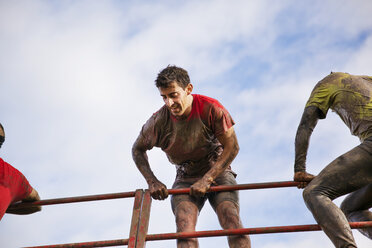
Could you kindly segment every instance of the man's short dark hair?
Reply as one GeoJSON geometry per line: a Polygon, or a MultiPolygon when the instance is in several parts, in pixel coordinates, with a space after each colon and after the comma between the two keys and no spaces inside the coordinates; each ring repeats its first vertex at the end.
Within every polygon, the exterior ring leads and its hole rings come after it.
{"type": "MultiPolygon", "coordinates": [[[[0,122],[0,130],[3,131],[1,132],[5,134],[5,132],[4,128],[0,122]]],[[[1,136],[1,135],[0,134],[0,136],[1,136]]]]}
{"type": "Polygon", "coordinates": [[[155,82],[157,88],[168,88],[172,82],[177,82],[178,85],[184,89],[185,89],[188,84],[190,83],[190,79],[188,73],[185,69],[173,65],[169,65],[159,73],[155,82]]]}
{"type": "MultiPolygon", "coordinates": [[[[0,135],[0,149],[2,145],[5,140],[5,136],[0,135]]],[[[2,131],[2,133],[6,134],[5,133],[4,128],[3,127],[1,123],[0,122],[0,127],[2,131]]]]}

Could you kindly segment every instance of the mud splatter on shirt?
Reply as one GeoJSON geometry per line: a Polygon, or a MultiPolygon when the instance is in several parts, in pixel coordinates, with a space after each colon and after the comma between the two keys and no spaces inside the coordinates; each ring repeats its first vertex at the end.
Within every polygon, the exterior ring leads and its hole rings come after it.
{"type": "Polygon", "coordinates": [[[332,73],[319,82],[314,88],[308,101],[305,107],[314,106],[319,108],[323,114],[320,118],[325,118],[329,109],[330,109],[337,113],[343,121],[349,128],[352,134],[358,137],[362,141],[372,136],[372,102],[371,98],[372,90],[372,77],[368,76],[358,76],[338,72],[336,73],[332,73]]]}

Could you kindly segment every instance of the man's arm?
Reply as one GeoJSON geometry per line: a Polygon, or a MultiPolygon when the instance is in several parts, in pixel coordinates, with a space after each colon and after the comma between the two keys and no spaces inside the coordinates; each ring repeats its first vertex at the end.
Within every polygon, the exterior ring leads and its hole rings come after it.
{"type": "Polygon", "coordinates": [[[148,161],[148,157],[146,153],[147,149],[145,148],[144,143],[141,136],[139,136],[134,144],[132,148],[132,156],[135,163],[137,167],[145,179],[148,184],[151,196],[155,199],[159,200],[163,200],[167,198],[168,196],[168,192],[167,188],[163,183],[158,180],[154,174],[151,169],[148,161]]]}
{"type": "MultiPolygon", "coordinates": [[[[21,215],[31,214],[36,212],[41,211],[41,207],[42,206],[36,205],[32,206],[18,209],[7,209],[6,213],[21,215]]],[[[22,202],[28,202],[39,201],[40,199],[38,192],[34,189],[32,189],[31,193],[26,197],[23,200],[22,198],[22,202]]]]}
{"type": "Polygon", "coordinates": [[[199,180],[191,186],[190,194],[197,196],[203,196],[208,190],[213,182],[232,162],[238,153],[239,151],[239,147],[236,135],[233,126],[222,135],[217,137],[219,141],[223,146],[224,150],[212,168],[199,180]]]}
{"type": "Polygon", "coordinates": [[[294,181],[300,182],[297,188],[303,188],[307,186],[307,185],[315,176],[306,172],[306,158],[309,145],[310,138],[313,131],[320,117],[320,109],[314,106],[310,106],[305,108],[302,118],[298,127],[296,136],[295,141],[295,152],[294,177],[294,181]]]}

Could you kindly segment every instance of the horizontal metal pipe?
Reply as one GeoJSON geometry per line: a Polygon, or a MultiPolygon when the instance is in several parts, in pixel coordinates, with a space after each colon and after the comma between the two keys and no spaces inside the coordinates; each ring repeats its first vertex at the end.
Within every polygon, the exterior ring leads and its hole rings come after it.
{"type": "MultiPolygon", "coordinates": [[[[146,241],[150,241],[171,239],[175,239],[196,238],[203,237],[224,236],[239,235],[276,233],[291,232],[317,231],[321,230],[320,226],[315,224],[310,225],[304,225],[282,226],[250,228],[235,229],[221,230],[202,231],[192,232],[169,233],[159,234],[150,234],[146,236],[146,241]]],[[[367,221],[365,222],[357,222],[349,223],[352,229],[361,228],[372,227],[372,221],[367,221]]]]}
{"type": "Polygon", "coordinates": [[[116,240],[98,241],[78,243],[61,244],[55,245],[33,246],[34,247],[23,247],[26,248],[87,248],[98,247],[102,247],[119,246],[128,245],[128,239],[120,239],[116,240]]]}
{"type": "MultiPolygon", "coordinates": [[[[10,206],[11,209],[17,209],[37,205],[51,205],[71,203],[90,201],[104,200],[133,197],[135,196],[135,191],[131,192],[114,193],[95,195],[81,196],[62,198],[42,200],[28,203],[15,203],[10,206]]],[[[221,186],[214,186],[210,188],[209,192],[226,191],[241,190],[258,189],[271,188],[286,187],[290,187],[297,186],[298,183],[293,181],[282,181],[280,182],[252,183],[248,184],[229,185],[221,186]]],[[[168,192],[170,195],[175,194],[186,194],[190,192],[190,188],[183,188],[179,189],[169,189],[168,192]]]]}
{"type": "MultiPolygon", "coordinates": [[[[278,182],[254,183],[248,184],[228,185],[216,186],[212,186],[209,190],[209,192],[230,191],[239,190],[244,190],[261,189],[270,188],[289,187],[293,187],[298,185],[298,182],[290,181],[280,181],[278,182]]],[[[183,194],[188,193],[190,192],[190,188],[182,188],[180,189],[169,189],[168,192],[170,195],[175,194],[183,194]]]]}
{"type": "Polygon", "coordinates": [[[60,204],[73,203],[90,201],[105,200],[123,198],[127,198],[136,196],[134,191],[132,192],[113,193],[107,194],[92,195],[84,196],[80,196],[63,198],[49,199],[26,203],[25,202],[21,202],[12,204],[9,208],[12,209],[16,209],[23,208],[36,205],[53,205],[60,204]]]}
{"type": "MultiPolygon", "coordinates": [[[[310,225],[303,225],[281,226],[268,227],[250,228],[219,230],[202,231],[190,232],[170,233],[156,234],[148,234],[146,237],[146,241],[166,240],[173,239],[199,238],[202,237],[227,236],[235,235],[262,234],[274,233],[295,232],[313,231],[317,231],[321,230],[320,226],[315,224],[310,225]]],[[[101,241],[81,243],[77,243],[54,245],[45,246],[27,247],[25,248],[62,248],[60,247],[72,248],[105,247],[119,245],[128,245],[128,239],[124,239],[122,240],[115,240],[101,241]]],[[[358,229],[363,228],[372,227],[372,221],[367,221],[363,222],[353,222],[349,223],[352,229],[358,229]]]]}

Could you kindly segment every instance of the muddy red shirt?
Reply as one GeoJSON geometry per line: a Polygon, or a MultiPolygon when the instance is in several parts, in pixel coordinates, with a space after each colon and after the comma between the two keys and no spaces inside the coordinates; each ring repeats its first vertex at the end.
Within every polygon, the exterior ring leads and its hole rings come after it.
{"type": "MultiPolygon", "coordinates": [[[[11,194],[12,199],[11,203],[19,201],[26,197],[31,193],[32,189],[28,181],[21,172],[0,158],[0,185],[5,187],[9,189],[11,194]]],[[[0,197],[1,199],[1,194],[0,197]]]]}
{"type": "Polygon", "coordinates": [[[177,178],[198,177],[202,177],[211,167],[223,151],[223,147],[216,137],[223,134],[235,124],[228,111],[215,99],[201,95],[193,94],[193,100],[191,112],[187,118],[182,120],[177,119],[173,116],[165,105],[148,120],[143,126],[139,137],[145,147],[149,150],[154,147],[160,147],[166,154],[170,162],[176,165],[177,171],[177,178]]]}

